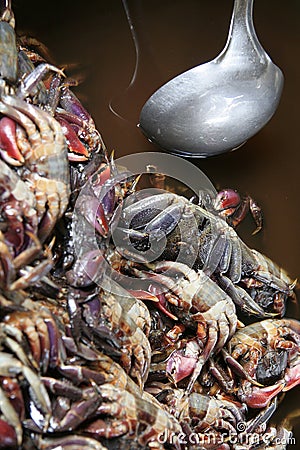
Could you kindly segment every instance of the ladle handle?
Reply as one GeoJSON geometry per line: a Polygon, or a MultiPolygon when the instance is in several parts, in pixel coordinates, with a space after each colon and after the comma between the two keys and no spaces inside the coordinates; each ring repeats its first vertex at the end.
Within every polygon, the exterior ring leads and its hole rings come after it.
{"type": "Polygon", "coordinates": [[[255,30],[253,20],[253,6],[254,0],[235,0],[231,20],[227,41],[224,49],[219,57],[222,58],[229,53],[231,58],[235,55],[249,55],[249,59],[255,61],[259,58],[261,63],[266,63],[268,56],[258,40],[255,30]]]}

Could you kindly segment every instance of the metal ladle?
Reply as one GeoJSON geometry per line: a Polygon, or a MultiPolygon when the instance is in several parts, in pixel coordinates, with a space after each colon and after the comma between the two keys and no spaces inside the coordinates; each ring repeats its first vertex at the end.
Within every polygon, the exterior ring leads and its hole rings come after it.
{"type": "Polygon", "coordinates": [[[190,157],[208,157],[238,148],[261,129],[270,119],[278,106],[283,86],[284,78],[282,72],[272,61],[259,42],[253,24],[253,0],[235,0],[227,42],[222,52],[213,60],[189,70],[169,81],[154,93],[143,106],[140,116],[139,126],[148,139],[167,151],[190,157]]]}

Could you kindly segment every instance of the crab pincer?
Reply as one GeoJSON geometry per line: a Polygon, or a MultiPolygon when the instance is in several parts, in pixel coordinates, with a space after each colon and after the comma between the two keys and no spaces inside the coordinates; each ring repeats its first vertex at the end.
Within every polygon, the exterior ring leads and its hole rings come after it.
{"type": "Polygon", "coordinates": [[[291,319],[268,319],[247,326],[237,331],[225,349],[222,349],[222,354],[226,363],[232,370],[240,380],[237,392],[238,398],[252,408],[263,408],[275,397],[282,391],[287,391],[300,383],[299,357],[300,345],[300,324],[297,320],[291,319]]]}
{"type": "Polygon", "coordinates": [[[246,216],[249,210],[256,224],[256,228],[252,234],[254,235],[258,233],[262,228],[262,222],[263,222],[261,209],[252,197],[248,196],[241,198],[239,194],[236,190],[230,189],[222,189],[217,195],[213,202],[213,206],[217,213],[222,217],[232,226],[236,228],[246,216]]]}
{"type": "Polygon", "coordinates": [[[24,162],[24,158],[18,147],[17,143],[16,132],[16,122],[8,117],[3,117],[0,121],[0,137],[1,155],[4,160],[9,163],[15,166],[21,166],[24,162]]]}

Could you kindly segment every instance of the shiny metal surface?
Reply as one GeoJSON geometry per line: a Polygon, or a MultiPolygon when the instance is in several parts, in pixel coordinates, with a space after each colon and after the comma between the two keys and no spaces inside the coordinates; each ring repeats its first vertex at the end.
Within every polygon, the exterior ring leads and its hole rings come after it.
{"type": "Polygon", "coordinates": [[[276,110],[279,102],[283,86],[283,75],[280,69],[274,64],[261,45],[256,35],[253,23],[253,0],[235,0],[229,33],[225,48],[215,59],[185,72],[168,82],[155,92],[143,106],[140,117],[140,128],[149,140],[170,152],[193,157],[206,157],[222,153],[237,148],[260,130],[270,119],[276,110]]]}

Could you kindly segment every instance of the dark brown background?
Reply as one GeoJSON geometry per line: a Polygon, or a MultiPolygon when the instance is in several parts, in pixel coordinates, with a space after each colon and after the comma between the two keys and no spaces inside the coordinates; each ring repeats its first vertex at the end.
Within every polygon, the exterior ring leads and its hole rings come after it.
{"type": "MultiPolygon", "coordinates": [[[[158,150],[144,138],[136,127],[141,107],[152,92],[172,77],[194,66],[212,59],[219,53],[225,44],[232,8],[232,1],[216,0],[128,0],[140,41],[140,60],[137,76],[132,88],[125,94],[133,73],[135,62],[134,48],[121,0],[93,1],[64,0],[48,2],[14,0],[13,4],[17,30],[35,36],[49,47],[57,64],[79,63],[86,78],[76,91],[93,116],[108,148],[116,150],[116,157],[131,153],[158,150]],[[109,110],[110,101],[126,120],[120,119],[109,110]]],[[[254,6],[254,17],[257,34],[262,44],[274,61],[284,72],[285,84],[279,108],[269,123],[243,147],[232,153],[206,160],[193,160],[211,179],[217,187],[234,187],[242,193],[249,193],[258,201],[264,212],[265,225],[263,232],[256,236],[251,236],[252,223],[249,218],[239,231],[246,243],[266,254],[288,270],[293,278],[300,278],[299,257],[299,229],[300,219],[299,196],[300,132],[299,113],[299,30],[300,0],[258,0],[254,6]]],[[[286,397],[280,411],[285,415],[297,407],[300,391],[299,387],[286,397]]],[[[291,447],[295,450],[300,448],[300,432],[296,430],[298,444],[291,447]]],[[[290,308],[289,315],[300,317],[295,308],[290,308]]],[[[74,75],[75,71],[71,70],[67,74],[74,75]]]]}

